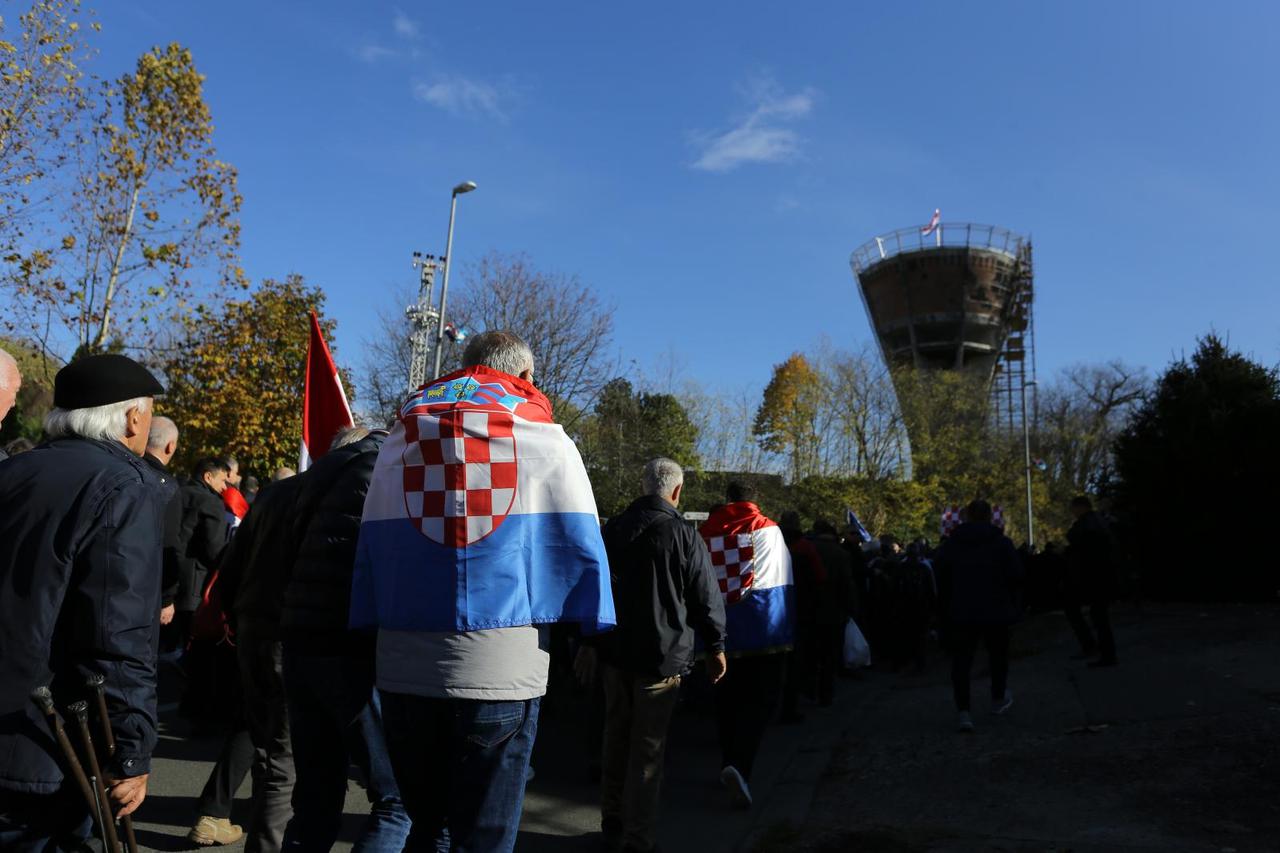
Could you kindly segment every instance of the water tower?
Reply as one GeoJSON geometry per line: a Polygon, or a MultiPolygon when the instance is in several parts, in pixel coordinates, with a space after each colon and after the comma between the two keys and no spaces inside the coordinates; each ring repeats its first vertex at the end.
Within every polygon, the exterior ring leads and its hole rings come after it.
{"type": "Polygon", "coordinates": [[[974,371],[988,378],[995,423],[1012,431],[1022,431],[1024,385],[1035,381],[1032,253],[1030,239],[998,226],[943,222],[930,229],[906,228],[876,237],[854,251],[850,260],[870,323],[875,332],[886,364],[926,369],[974,371]]]}

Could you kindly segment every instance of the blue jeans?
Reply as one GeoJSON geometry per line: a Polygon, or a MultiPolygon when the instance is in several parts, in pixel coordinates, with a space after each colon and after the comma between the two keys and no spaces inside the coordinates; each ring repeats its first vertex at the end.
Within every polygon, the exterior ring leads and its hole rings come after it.
{"type": "Polygon", "coordinates": [[[408,813],[414,819],[415,839],[405,850],[435,850],[456,853],[493,853],[513,850],[519,826],[527,771],[537,728],[540,698],[520,701],[489,701],[429,698],[384,691],[382,698],[388,748],[408,813]],[[434,846],[418,846],[418,840],[434,842],[434,846]]]}
{"type": "Polygon", "coordinates": [[[307,853],[330,850],[337,837],[343,812],[349,765],[354,764],[364,773],[371,811],[354,849],[355,853],[398,853],[404,846],[412,828],[393,775],[383,735],[378,694],[373,687],[373,662],[362,658],[306,655],[284,646],[283,670],[296,775],[292,798],[293,815],[285,831],[283,850],[307,853]]]}

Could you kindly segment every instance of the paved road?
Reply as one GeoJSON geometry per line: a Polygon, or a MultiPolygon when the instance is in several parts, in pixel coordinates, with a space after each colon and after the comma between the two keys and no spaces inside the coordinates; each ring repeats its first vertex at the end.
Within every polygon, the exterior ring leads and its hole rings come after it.
{"type": "MultiPolygon", "coordinates": [[[[757,807],[750,813],[732,810],[718,782],[719,759],[710,707],[696,685],[690,685],[686,702],[677,712],[669,745],[659,842],[667,853],[710,853],[745,848],[777,821],[801,821],[807,812],[819,776],[860,695],[858,682],[841,683],[835,707],[823,709],[808,705],[806,723],[796,726],[773,725],[766,738],[752,784],[757,807]]],[[[598,850],[598,790],[588,775],[588,713],[586,697],[566,686],[556,688],[544,702],[533,760],[536,777],[529,783],[518,849],[522,853],[598,850]]],[[[216,738],[186,738],[186,725],[171,709],[162,713],[162,736],[155,763],[150,794],[138,817],[138,841],[148,849],[166,851],[196,849],[184,836],[195,817],[193,808],[220,745],[216,738]]],[[[369,808],[362,790],[353,782],[349,788],[342,837],[335,850],[348,851],[369,808]]],[[[242,820],[250,790],[247,781],[240,791],[233,820],[242,820]]],[[[240,843],[223,849],[239,850],[240,843]]]]}

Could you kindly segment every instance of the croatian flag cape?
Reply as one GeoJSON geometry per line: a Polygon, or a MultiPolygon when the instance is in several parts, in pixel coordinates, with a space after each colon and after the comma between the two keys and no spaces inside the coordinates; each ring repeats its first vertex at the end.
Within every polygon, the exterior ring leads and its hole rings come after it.
{"type": "Polygon", "coordinates": [[[715,509],[699,529],[709,551],[725,601],[727,636],[725,651],[729,654],[788,650],[793,645],[795,604],[792,560],[781,530],[751,502],[735,502],[715,509]]]}
{"type": "Polygon", "coordinates": [[[589,633],[616,625],[604,547],[590,483],[576,446],[553,419],[550,403],[531,383],[481,366],[455,372],[419,389],[401,406],[398,421],[380,450],[365,503],[354,570],[350,622],[352,628],[378,627],[406,631],[448,632],[576,621],[589,633]]]}

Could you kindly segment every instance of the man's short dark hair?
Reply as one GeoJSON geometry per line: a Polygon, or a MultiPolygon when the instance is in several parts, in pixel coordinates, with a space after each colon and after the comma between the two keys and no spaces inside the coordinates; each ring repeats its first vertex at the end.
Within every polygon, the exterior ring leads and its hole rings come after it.
{"type": "Polygon", "coordinates": [[[734,480],[729,482],[726,487],[726,497],[728,502],[755,502],[757,495],[756,491],[753,485],[747,482],[738,480],[734,480]]]}
{"type": "Polygon", "coordinates": [[[222,458],[206,457],[199,460],[192,469],[192,478],[199,483],[203,483],[205,475],[221,471],[226,474],[230,474],[230,469],[226,462],[222,458]]]}
{"type": "Polygon", "coordinates": [[[972,523],[991,523],[993,516],[993,511],[991,505],[987,501],[980,499],[975,499],[968,504],[965,511],[965,521],[972,523]]]}
{"type": "Polygon", "coordinates": [[[218,460],[227,471],[229,473],[233,467],[238,469],[239,463],[236,457],[232,454],[227,453],[217,458],[218,460]]]}
{"type": "Polygon", "coordinates": [[[837,535],[837,531],[833,523],[824,518],[817,518],[812,525],[812,533],[815,535],[837,535]]]}
{"type": "Polygon", "coordinates": [[[1092,502],[1088,496],[1084,495],[1079,495],[1071,499],[1070,506],[1074,509],[1079,509],[1088,512],[1093,510],[1092,502]]]}

